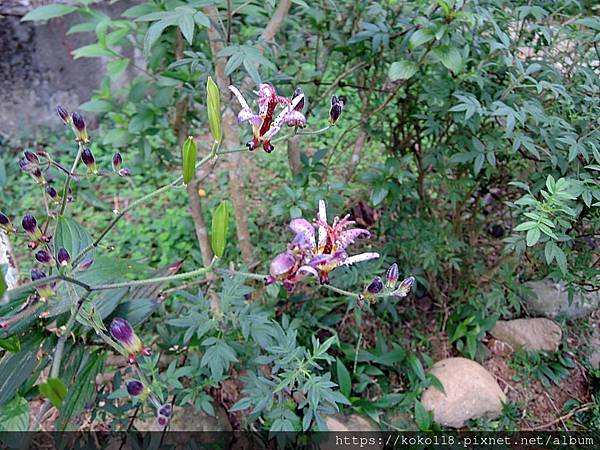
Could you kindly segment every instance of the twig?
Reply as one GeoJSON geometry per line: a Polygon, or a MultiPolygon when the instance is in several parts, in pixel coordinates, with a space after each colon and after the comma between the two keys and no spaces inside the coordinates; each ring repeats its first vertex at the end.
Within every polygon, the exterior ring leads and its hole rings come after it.
{"type": "Polygon", "coordinates": [[[568,419],[578,413],[591,409],[595,405],[593,402],[589,402],[576,409],[575,409],[568,413],[548,423],[533,427],[524,429],[521,431],[534,431],[546,428],[568,419]]]}

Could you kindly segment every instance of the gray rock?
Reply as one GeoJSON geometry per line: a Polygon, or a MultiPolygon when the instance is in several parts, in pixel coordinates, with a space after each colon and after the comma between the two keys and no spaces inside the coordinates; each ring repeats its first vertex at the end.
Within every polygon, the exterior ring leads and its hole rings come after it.
{"type": "Polygon", "coordinates": [[[423,393],[421,401],[426,410],[433,412],[434,420],[442,425],[457,428],[462,427],[468,420],[485,417],[494,418],[501,414],[502,403],[506,401],[506,397],[493,376],[481,365],[468,359],[459,357],[455,358],[448,358],[437,362],[431,369],[431,373],[439,379],[446,393],[441,392],[436,388],[431,386],[423,393]]]}
{"type": "Polygon", "coordinates": [[[568,292],[562,283],[556,283],[548,279],[527,282],[526,285],[533,290],[533,294],[524,300],[527,309],[530,314],[551,318],[563,317],[569,319],[574,319],[587,316],[600,307],[600,292],[591,293],[585,296],[576,293],[570,303],[568,292]]]}
{"type": "Polygon", "coordinates": [[[545,351],[552,352],[557,351],[561,341],[562,335],[562,331],[558,325],[553,321],[545,318],[536,318],[532,319],[519,319],[507,321],[498,320],[490,332],[492,336],[511,345],[514,349],[521,348],[528,351],[545,351]]]}
{"type": "Polygon", "coordinates": [[[380,429],[376,423],[369,419],[356,414],[352,414],[348,416],[339,413],[327,416],[326,421],[329,431],[379,431],[380,429]]]}
{"type": "MultiPolygon", "coordinates": [[[[169,426],[169,431],[203,431],[226,432],[233,431],[225,410],[219,406],[215,408],[216,412],[215,417],[209,415],[202,411],[197,410],[191,406],[181,407],[175,406],[169,426]]],[[[150,419],[145,421],[136,420],[135,424],[135,428],[140,431],[160,431],[155,419],[150,419]]]]}

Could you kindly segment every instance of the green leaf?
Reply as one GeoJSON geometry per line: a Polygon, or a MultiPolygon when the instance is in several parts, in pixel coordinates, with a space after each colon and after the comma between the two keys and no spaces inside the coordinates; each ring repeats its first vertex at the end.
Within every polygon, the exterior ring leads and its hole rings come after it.
{"type": "Polygon", "coordinates": [[[352,384],[351,380],[351,376],[348,370],[344,365],[342,361],[337,357],[336,364],[336,368],[337,380],[340,388],[340,392],[348,399],[351,393],[352,384]]]}
{"type": "Polygon", "coordinates": [[[226,201],[222,201],[213,211],[211,232],[211,244],[214,254],[219,257],[222,257],[225,249],[229,223],[229,209],[226,201]]]}
{"type": "Polygon", "coordinates": [[[91,44],[79,48],[72,51],[73,58],[76,59],[85,57],[88,58],[113,57],[116,56],[114,52],[98,44],[91,44]]]}
{"type": "Polygon", "coordinates": [[[183,180],[185,184],[189,184],[193,178],[195,174],[195,167],[197,156],[197,146],[193,137],[189,136],[182,148],[182,164],[183,180]]]}
{"type": "MultiPolygon", "coordinates": [[[[57,250],[63,247],[68,251],[72,258],[79,254],[83,249],[88,247],[93,242],[88,232],[83,227],[73,220],[63,216],[59,216],[57,223],[56,232],[54,237],[55,249],[57,250]]],[[[88,257],[92,257],[94,251],[92,251],[87,254],[88,257]]]]}
{"type": "Polygon", "coordinates": [[[27,401],[22,397],[18,396],[0,408],[0,432],[23,432],[29,430],[29,406],[27,401]]]}
{"type": "Polygon", "coordinates": [[[432,422],[430,414],[424,407],[420,401],[416,400],[414,409],[415,421],[420,431],[426,431],[430,430],[432,422]]]}
{"type": "Polygon", "coordinates": [[[374,206],[378,205],[379,204],[387,197],[389,190],[387,186],[388,185],[381,185],[376,187],[375,188],[371,194],[371,201],[374,206]]]}
{"type": "Polygon", "coordinates": [[[193,16],[191,14],[183,13],[179,16],[178,22],[178,26],[182,34],[191,46],[193,42],[195,24],[193,16]]]}
{"type": "Polygon", "coordinates": [[[540,229],[538,227],[530,229],[527,233],[526,238],[527,246],[531,247],[537,243],[541,235],[540,229]]]}
{"type": "Polygon", "coordinates": [[[0,301],[3,298],[8,286],[7,285],[5,278],[4,272],[0,266],[0,301]]]}
{"type": "Polygon", "coordinates": [[[83,366],[78,372],[75,378],[74,383],[70,385],[70,388],[62,406],[60,417],[57,423],[57,431],[64,431],[72,417],[84,409],[86,404],[95,396],[96,392],[94,382],[96,375],[102,372],[105,356],[102,352],[98,351],[91,354],[83,366]]]}
{"type": "Polygon", "coordinates": [[[61,380],[57,378],[48,378],[47,382],[39,385],[38,386],[40,393],[52,403],[56,408],[60,407],[67,395],[67,388],[61,380]]]}
{"type": "Polygon", "coordinates": [[[410,79],[413,75],[417,72],[418,68],[417,64],[411,61],[405,60],[400,61],[392,63],[389,69],[388,75],[391,81],[404,80],[410,79]]]}
{"type": "Polygon", "coordinates": [[[414,372],[421,381],[426,381],[426,377],[425,372],[421,363],[419,359],[415,355],[411,353],[408,357],[407,360],[408,363],[413,372],[414,372]]]}
{"type": "Polygon", "coordinates": [[[60,17],[71,13],[77,11],[77,7],[72,6],[68,5],[56,4],[52,4],[44,6],[35,9],[26,14],[21,20],[24,21],[34,21],[47,20],[53,18],[60,17]]]}
{"type": "Polygon", "coordinates": [[[412,34],[409,40],[409,46],[413,49],[421,45],[430,41],[434,38],[434,34],[430,30],[426,29],[419,29],[412,34]]]}
{"type": "Polygon", "coordinates": [[[462,56],[456,47],[453,47],[445,45],[436,48],[432,50],[431,54],[443,64],[447,68],[455,74],[459,73],[461,71],[463,64],[462,56]]]}
{"type": "Polygon", "coordinates": [[[107,64],[107,73],[112,80],[116,79],[120,77],[127,68],[130,62],[129,58],[121,58],[123,59],[118,59],[107,64]]]}
{"type": "Polygon", "coordinates": [[[29,337],[25,337],[21,343],[21,350],[17,353],[6,353],[0,361],[0,405],[4,404],[13,397],[15,393],[20,387],[30,376],[38,363],[37,355],[41,339],[41,335],[30,333],[29,337]]]}
{"type": "Polygon", "coordinates": [[[12,353],[16,353],[20,351],[21,347],[19,339],[17,336],[13,336],[4,339],[0,339],[0,347],[12,353]]]}
{"type": "Polygon", "coordinates": [[[207,108],[209,127],[215,141],[220,142],[222,138],[221,119],[221,113],[220,92],[218,87],[209,75],[207,82],[207,108]]]}

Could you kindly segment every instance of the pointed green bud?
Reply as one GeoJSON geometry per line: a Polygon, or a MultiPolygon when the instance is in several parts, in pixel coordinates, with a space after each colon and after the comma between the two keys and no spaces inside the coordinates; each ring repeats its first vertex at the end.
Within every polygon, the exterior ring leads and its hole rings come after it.
{"type": "Polygon", "coordinates": [[[183,165],[182,169],[183,175],[183,180],[185,184],[189,184],[193,178],[195,174],[195,167],[197,156],[197,146],[193,137],[190,135],[183,145],[182,150],[182,161],[183,165]]]}
{"type": "Polygon", "coordinates": [[[221,113],[220,92],[218,87],[209,75],[207,82],[207,108],[209,127],[213,137],[216,142],[220,142],[222,138],[221,119],[221,113]]]}

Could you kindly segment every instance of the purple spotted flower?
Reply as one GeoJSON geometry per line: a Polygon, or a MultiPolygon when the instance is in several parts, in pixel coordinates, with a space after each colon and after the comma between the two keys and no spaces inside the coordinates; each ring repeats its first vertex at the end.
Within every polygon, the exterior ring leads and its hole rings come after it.
{"type": "Polygon", "coordinates": [[[129,354],[128,360],[131,363],[135,362],[136,355],[140,353],[147,356],[150,355],[150,349],[143,346],[141,341],[134,331],[130,323],[124,319],[116,317],[113,320],[110,327],[110,331],[113,338],[121,344],[129,354]]]}
{"type": "Polygon", "coordinates": [[[271,84],[264,83],[260,85],[257,93],[258,97],[255,102],[259,109],[258,114],[254,113],[238,89],[233,86],[228,86],[239,102],[242,107],[238,115],[238,122],[241,123],[248,121],[251,123],[253,131],[253,139],[246,144],[251,151],[256,149],[262,144],[264,150],[269,153],[274,149],[271,140],[280,130],[283,125],[295,126],[303,128],[306,123],[306,119],[299,106],[304,104],[304,93],[300,90],[295,90],[295,96],[291,100],[285,97],[277,95],[275,88],[271,84]],[[275,117],[275,111],[278,105],[284,105],[283,109],[277,117],[275,117]]]}
{"type": "Polygon", "coordinates": [[[296,236],[285,252],[275,257],[271,264],[270,274],[265,281],[269,284],[279,280],[290,291],[294,289],[296,283],[308,275],[316,276],[322,284],[328,283],[330,272],[338,267],[378,258],[378,253],[370,252],[349,256],[346,251],[347,247],[354,243],[356,239],[363,236],[368,238],[371,234],[365,229],[355,228],[347,229],[356,222],[348,220],[349,215],[343,218],[335,217],[331,226],[327,222],[325,201],[321,200],[319,204],[319,211],[314,224],[302,218],[292,220],[290,227],[296,236]]]}

